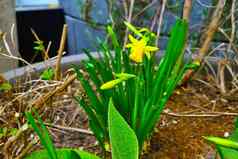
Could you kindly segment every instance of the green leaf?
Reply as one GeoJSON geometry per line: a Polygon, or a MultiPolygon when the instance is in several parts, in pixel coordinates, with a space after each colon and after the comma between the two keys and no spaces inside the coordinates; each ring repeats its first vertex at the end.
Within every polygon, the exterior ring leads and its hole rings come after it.
{"type": "Polygon", "coordinates": [[[44,46],[43,41],[34,41],[34,45],[35,45],[33,48],[35,52],[35,53],[39,53],[44,51],[45,47],[44,46]]]}
{"type": "Polygon", "coordinates": [[[53,68],[49,68],[45,70],[44,70],[42,74],[40,76],[41,79],[44,80],[52,80],[54,76],[54,72],[53,68]]]}
{"type": "Polygon", "coordinates": [[[221,158],[222,159],[238,159],[238,122],[237,118],[235,123],[235,127],[236,127],[234,131],[227,139],[216,137],[206,137],[204,138],[211,142],[215,144],[216,144],[217,151],[218,151],[221,158]]]}
{"type": "Polygon", "coordinates": [[[148,29],[143,28],[143,30],[138,30],[136,27],[129,23],[125,21],[124,20],[124,24],[128,27],[127,28],[138,36],[141,37],[143,37],[143,34],[140,33],[146,30],[147,32],[148,29]]]}
{"type": "Polygon", "coordinates": [[[37,117],[39,124],[38,126],[33,116],[31,113],[32,112],[26,112],[26,116],[29,123],[30,123],[37,134],[39,136],[41,143],[44,147],[45,148],[48,155],[48,158],[53,159],[58,159],[55,148],[53,144],[52,140],[49,134],[47,129],[43,123],[43,122],[40,118],[38,114],[35,111],[34,113],[37,117]]]}
{"type": "MultiPolygon", "coordinates": [[[[75,149],[65,148],[61,148],[63,149],[57,149],[56,152],[59,159],[100,159],[100,158],[94,155],[87,152],[75,149]]],[[[36,151],[32,153],[28,156],[23,159],[49,159],[48,154],[46,150],[38,150],[40,151],[36,151]]]]}
{"type": "Polygon", "coordinates": [[[7,136],[7,131],[9,130],[5,127],[1,128],[0,129],[0,139],[7,136]]]}
{"type": "Polygon", "coordinates": [[[79,66],[73,65],[74,68],[77,75],[77,77],[84,89],[87,94],[87,95],[90,100],[92,106],[95,110],[98,114],[99,113],[103,114],[104,105],[102,104],[100,99],[98,98],[93,89],[88,80],[86,80],[80,71],[81,70],[77,67],[79,66]]]}
{"type": "Polygon", "coordinates": [[[113,104],[112,99],[110,99],[109,106],[108,118],[109,126],[109,135],[112,148],[112,158],[115,159],[138,159],[139,155],[139,151],[137,138],[134,132],[124,119],[116,109],[113,104]]]}
{"type": "Polygon", "coordinates": [[[34,113],[37,117],[39,124],[39,126],[38,126],[30,112],[27,112],[26,115],[27,119],[30,123],[35,131],[39,137],[41,142],[45,149],[33,152],[24,159],[28,159],[72,159],[100,159],[100,158],[94,155],[87,152],[76,149],[64,148],[60,149],[56,149],[54,146],[47,129],[43,123],[43,122],[38,114],[35,111],[34,113]]]}
{"type": "Polygon", "coordinates": [[[12,89],[12,85],[9,83],[5,82],[5,83],[0,84],[0,91],[8,91],[12,89]]]}
{"type": "Polygon", "coordinates": [[[115,53],[115,64],[113,70],[114,68],[114,72],[121,72],[122,64],[122,49],[119,44],[117,37],[117,36],[113,30],[111,26],[108,26],[107,29],[108,33],[111,38],[115,53]]]}
{"type": "Polygon", "coordinates": [[[112,41],[113,44],[115,48],[118,47],[119,47],[119,43],[117,39],[116,35],[113,30],[111,26],[108,26],[107,29],[108,32],[111,37],[112,41]]]}
{"type": "Polygon", "coordinates": [[[89,118],[89,124],[90,128],[93,132],[95,136],[99,142],[99,143],[102,147],[103,149],[104,147],[104,142],[103,144],[104,140],[108,137],[103,135],[106,135],[105,131],[102,129],[105,128],[105,127],[102,122],[100,116],[97,116],[99,115],[95,113],[95,112],[90,106],[86,105],[86,103],[83,98],[82,100],[80,97],[74,97],[75,99],[84,110],[87,114],[89,118]]]}
{"type": "MultiPolygon", "coordinates": [[[[222,159],[238,159],[238,150],[234,150],[233,148],[225,147],[221,145],[216,145],[218,151],[222,159]]],[[[229,140],[231,140],[231,142],[236,142],[238,145],[238,128],[236,127],[234,131],[231,135],[231,136],[228,137],[229,140]]]]}
{"type": "Polygon", "coordinates": [[[229,148],[235,149],[238,150],[238,142],[233,141],[229,139],[225,139],[220,137],[208,136],[209,137],[204,137],[205,139],[209,141],[218,145],[223,146],[229,148]]]}
{"type": "Polygon", "coordinates": [[[141,149],[143,143],[145,139],[149,137],[153,129],[160,117],[160,115],[167,101],[169,96],[171,95],[179,81],[178,80],[179,75],[183,68],[183,63],[184,49],[186,41],[188,28],[188,23],[183,20],[177,20],[175,25],[172,29],[172,33],[169,39],[166,50],[164,56],[160,62],[158,69],[156,73],[152,82],[151,95],[147,98],[143,108],[142,109],[142,115],[140,119],[141,120],[138,137],[141,149]]]}

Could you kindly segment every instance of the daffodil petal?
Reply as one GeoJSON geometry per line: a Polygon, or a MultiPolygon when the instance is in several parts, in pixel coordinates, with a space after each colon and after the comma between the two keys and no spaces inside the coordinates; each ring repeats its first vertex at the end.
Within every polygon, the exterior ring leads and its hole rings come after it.
{"type": "Polygon", "coordinates": [[[143,51],[141,50],[133,50],[129,57],[130,59],[137,63],[141,63],[143,60],[143,51]]]}
{"type": "Polygon", "coordinates": [[[151,54],[149,52],[145,52],[146,57],[149,59],[151,58],[151,54]]]}
{"type": "Polygon", "coordinates": [[[137,43],[139,41],[133,37],[133,36],[129,34],[129,40],[133,43],[137,43]]]}
{"type": "Polygon", "coordinates": [[[123,81],[122,79],[114,79],[116,80],[112,80],[107,82],[102,85],[101,85],[100,89],[103,90],[114,88],[115,86],[123,81]]]}
{"type": "Polygon", "coordinates": [[[124,23],[130,31],[131,31],[140,37],[144,36],[139,32],[137,28],[131,24],[125,21],[124,22],[124,23]]]}
{"type": "Polygon", "coordinates": [[[131,44],[127,44],[126,47],[126,48],[130,48],[133,47],[133,44],[129,43],[131,44]]]}
{"type": "Polygon", "coordinates": [[[151,46],[146,46],[145,49],[146,52],[153,51],[157,51],[159,48],[151,46]]]}
{"type": "Polygon", "coordinates": [[[125,80],[136,77],[137,76],[133,74],[123,73],[119,73],[114,75],[117,76],[115,77],[125,80]]]}
{"type": "Polygon", "coordinates": [[[148,32],[150,31],[146,28],[143,28],[139,30],[140,34],[142,32],[148,32]]]}

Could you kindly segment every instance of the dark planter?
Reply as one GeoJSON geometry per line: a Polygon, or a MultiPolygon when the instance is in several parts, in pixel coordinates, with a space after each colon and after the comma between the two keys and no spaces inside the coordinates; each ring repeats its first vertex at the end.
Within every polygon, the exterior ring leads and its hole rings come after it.
{"type": "Polygon", "coordinates": [[[50,4],[39,5],[39,1],[30,2],[32,1],[19,1],[20,3],[16,5],[16,10],[17,32],[18,36],[19,52],[21,53],[21,57],[30,62],[38,62],[43,60],[41,54],[36,54],[34,48],[35,44],[34,43],[36,40],[34,36],[32,35],[31,28],[35,31],[41,40],[44,41],[45,45],[50,41],[52,41],[51,50],[50,48],[49,55],[51,57],[56,56],[57,51],[59,47],[62,29],[65,22],[64,19],[63,10],[58,6],[53,7],[49,7],[50,4]]]}

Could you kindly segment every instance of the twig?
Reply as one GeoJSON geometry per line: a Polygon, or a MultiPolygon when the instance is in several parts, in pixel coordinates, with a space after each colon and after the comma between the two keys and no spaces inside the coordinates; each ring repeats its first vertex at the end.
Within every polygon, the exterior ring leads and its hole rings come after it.
{"type": "Polygon", "coordinates": [[[22,58],[10,55],[4,54],[5,53],[0,53],[0,55],[7,57],[5,58],[13,59],[21,61],[26,64],[33,70],[35,70],[34,66],[32,65],[22,58]]]}
{"type": "MultiPolygon", "coordinates": [[[[210,47],[210,45],[214,35],[218,28],[220,20],[221,20],[222,15],[225,4],[225,1],[223,0],[219,0],[217,4],[216,8],[211,19],[211,21],[207,28],[206,29],[205,33],[203,34],[201,39],[202,43],[200,49],[198,51],[198,56],[193,60],[201,63],[208,51],[210,47]]],[[[189,69],[184,76],[183,82],[185,82],[189,80],[194,73],[194,70],[190,69],[189,69]]]]}
{"type": "Polygon", "coordinates": [[[225,4],[224,0],[219,0],[215,10],[211,19],[211,21],[201,39],[202,39],[203,43],[202,43],[201,47],[198,52],[199,54],[196,60],[200,61],[201,62],[205,56],[209,49],[210,48],[210,44],[212,40],[214,35],[218,28],[220,20],[222,16],[223,11],[225,4]]]}
{"type": "Polygon", "coordinates": [[[158,16],[159,14],[161,9],[161,5],[160,4],[157,8],[154,16],[151,24],[150,30],[153,31],[156,24],[157,18],[158,20],[158,16]]]}
{"type": "MultiPolygon", "coordinates": [[[[7,53],[0,53],[0,55],[1,55],[7,58],[12,59],[18,60],[21,61],[26,64],[33,70],[35,70],[33,66],[34,65],[32,65],[28,62],[22,58],[15,56],[13,54],[8,43],[6,38],[7,34],[6,33],[2,33],[2,36],[1,37],[3,40],[4,45],[6,49],[7,53]]],[[[14,43],[13,40],[12,43],[14,43]]]]}
{"type": "Polygon", "coordinates": [[[49,68],[49,63],[47,62],[50,62],[49,57],[49,53],[51,46],[52,42],[50,41],[48,44],[47,48],[44,54],[45,54],[44,61],[46,64],[47,68],[49,68]]]}
{"type": "Polygon", "coordinates": [[[238,116],[238,113],[221,112],[209,112],[202,114],[185,114],[181,113],[169,112],[163,112],[164,114],[177,117],[212,117],[227,116],[238,116]]]}
{"type": "Polygon", "coordinates": [[[122,0],[122,2],[125,14],[125,19],[127,19],[128,15],[128,8],[127,1],[126,0],[122,0]]]}
{"type": "Polygon", "coordinates": [[[158,42],[161,30],[163,18],[164,13],[166,4],[167,2],[167,0],[162,0],[162,6],[159,19],[158,23],[157,34],[155,45],[157,46],[158,44],[158,42]]]}
{"type": "MultiPolygon", "coordinates": [[[[134,6],[134,4],[135,0],[131,0],[130,3],[131,1],[130,6],[129,13],[127,18],[127,22],[130,23],[131,23],[132,17],[134,6]]],[[[124,40],[124,42],[123,48],[124,50],[127,43],[129,31],[127,27],[126,28],[124,40]]]]}
{"type": "Polygon", "coordinates": [[[222,94],[225,94],[226,92],[226,88],[225,81],[224,72],[227,62],[227,61],[225,58],[224,60],[220,60],[218,64],[218,74],[220,81],[219,79],[220,85],[220,90],[222,94]]]}
{"type": "Polygon", "coordinates": [[[8,33],[4,33],[2,38],[3,40],[3,42],[7,52],[8,52],[10,56],[13,56],[12,52],[10,48],[6,38],[7,34],[8,33]]]}
{"type": "MultiPolygon", "coordinates": [[[[51,40],[48,44],[45,54],[46,54],[49,59],[48,53],[49,55],[49,51],[52,43],[51,40]]],[[[47,58],[47,60],[48,60],[48,59],[47,58]]]]}
{"type": "MultiPolygon", "coordinates": [[[[236,29],[235,31],[236,26],[235,21],[235,14],[236,0],[232,0],[231,15],[231,27],[232,25],[231,29],[230,42],[228,46],[228,54],[230,52],[232,45],[233,42],[235,37],[236,29]]],[[[237,53],[238,55],[238,52],[237,53]]]]}
{"type": "Polygon", "coordinates": [[[57,125],[53,125],[48,123],[44,123],[46,126],[55,128],[63,130],[72,131],[73,131],[86,134],[90,135],[94,135],[93,134],[91,131],[84,129],[78,128],[68,127],[57,125]]]}
{"type": "Polygon", "coordinates": [[[22,134],[22,133],[28,129],[29,128],[25,126],[27,125],[23,125],[17,132],[16,135],[10,137],[5,144],[3,149],[4,155],[4,159],[11,159],[11,157],[9,155],[9,148],[13,142],[14,143],[22,134]]]}
{"type": "Polygon", "coordinates": [[[186,22],[189,22],[190,15],[192,7],[192,0],[185,0],[184,4],[183,13],[183,19],[188,21],[186,22]]]}
{"type": "Polygon", "coordinates": [[[209,83],[203,80],[199,79],[193,79],[204,84],[210,88],[214,90],[216,90],[216,87],[213,86],[209,83]]]}
{"type": "Polygon", "coordinates": [[[66,23],[63,27],[63,30],[61,38],[60,46],[58,51],[56,64],[55,69],[55,80],[61,80],[61,61],[65,47],[66,40],[67,34],[67,26],[66,23]]]}
{"type": "Polygon", "coordinates": [[[37,41],[41,41],[37,34],[36,33],[33,29],[32,27],[31,30],[31,31],[33,35],[37,41]]]}
{"type": "Polygon", "coordinates": [[[219,26],[218,31],[224,35],[226,37],[224,38],[228,38],[226,39],[230,41],[229,42],[231,45],[234,51],[238,54],[238,49],[234,43],[232,42],[231,41],[231,40],[227,33],[225,33],[225,31],[221,28],[219,26]]]}
{"type": "Polygon", "coordinates": [[[36,141],[34,141],[30,142],[28,145],[27,143],[26,149],[25,147],[22,151],[15,159],[22,159],[30,150],[33,146],[36,141]]]}
{"type": "Polygon", "coordinates": [[[36,108],[39,108],[45,103],[53,96],[57,93],[60,92],[62,92],[64,90],[76,79],[77,75],[75,74],[72,75],[66,79],[62,85],[54,89],[54,90],[47,93],[39,97],[34,101],[33,101],[32,105],[36,106],[36,108]]]}
{"type": "Polygon", "coordinates": [[[132,19],[134,20],[140,15],[148,9],[154,5],[157,1],[158,0],[153,0],[152,2],[147,5],[142,9],[141,10],[141,11],[134,16],[133,17],[132,19]]]}
{"type": "MultiPolygon", "coordinates": [[[[42,55],[42,57],[44,60],[45,61],[49,59],[48,52],[50,51],[45,50],[45,48],[44,46],[42,51],[44,52],[41,52],[45,55],[42,55]]],[[[31,27],[31,31],[33,35],[38,42],[41,42],[42,41],[33,29],[31,27]]],[[[48,50],[48,48],[51,44],[51,43],[50,41],[47,48],[48,50]]]]}
{"type": "Polygon", "coordinates": [[[16,49],[16,44],[14,38],[15,24],[12,24],[11,31],[10,32],[11,38],[11,42],[14,49],[15,51],[16,49]]]}
{"type": "Polygon", "coordinates": [[[199,0],[197,0],[195,1],[203,7],[210,8],[215,8],[217,6],[209,5],[205,4],[199,0]]]}

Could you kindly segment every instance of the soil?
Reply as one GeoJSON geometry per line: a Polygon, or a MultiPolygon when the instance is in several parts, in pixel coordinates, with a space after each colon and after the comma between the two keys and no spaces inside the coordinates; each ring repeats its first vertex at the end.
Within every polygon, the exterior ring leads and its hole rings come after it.
{"type": "MultiPolygon", "coordinates": [[[[149,147],[142,157],[144,159],[211,159],[216,155],[214,148],[205,141],[202,136],[214,135],[215,136],[224,136],[225,133],[232,132],[235,116],[232,114],[224,114],[224,112],[238,112],[238,98],[226,98],[220,95],[220,93],[215,90],[209,88],[203,84],[195,81],[189,83],[185,86],[178,88],[168,102],[164,112],[161,117],[161,119],[149,143],[149,147]],[[216,112],[223,112],[217,116],[213,116],[219,114],[216,112]]],[[[50,107],[44,110],[44,119],[51,119],[52,125],[61,126],[71,129],[72,128],[80,128],[88,130],[88,125],[87,118],[82,109],[78,107],[76,102],[72,100],[72,96],[75,95],[75,90],[68,91],[69,89],[64,93],[53,99],[54,100],[53,107],[50,107]]],[[[100,155],[100,149],[94,137],[86,133],[81,133],[72,129],[72,130],[61,128],[49,127],[50,132],[53,136],[54,142],[57,147],[69,147],[80,148],[100,155]]],[[[0,139],[0,159],[3,146],[6,140],[0,139]]],[[[79,84],[77,82],[73,84],[77,88],[79,88],[79,84]]],[[[0,119],[7,120],[6,117],[0,116],[0,119]]],[[[38,144],[34,146],[35,150],[40,145],[38,144]]]]}
{"type": "Polygon", "coordinates": [[[238,112],[238,98],[231,100],[225,98],[220,95],[220,93],[205,86],[197,82],[192,82],[185,86],[180,88],[176,90],[174,94],[170,99],[165,109],[166,114],[165,112],[162,116],[156,132],[153,136],[150,143],[151,147],[148,154],[143,158],[154,159],[210,159],[215,158],[216,154],[214,147],[212,147],[201,137],[210,135],[224,137],[225,133],[231,133],[234,125],[235,117],[231,115],[209,116],[214,113],[211,112],[238,112]],[[203,115],[204,117],[198,116],[203,115]]]}

